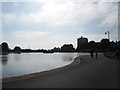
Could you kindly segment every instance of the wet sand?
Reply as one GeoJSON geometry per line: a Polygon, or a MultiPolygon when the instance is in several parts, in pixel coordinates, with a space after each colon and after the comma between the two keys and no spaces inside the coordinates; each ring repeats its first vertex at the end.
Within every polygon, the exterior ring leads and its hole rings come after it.
{"type": "Polygon", "coordinates": [[[72,64],[69,65],[61,68],[49,71],[46,71],[46,72],[27,75],[25,75],[21,77],[14,78],[8,79],[4,79],[4,83],[3,81],[2,86],[4,88],[118,88],[118,60],[110,59],[101,55],[98,56],[98,59],[91,59],[89,55],[86,56],[78,57],[77,57],[72,64]]]}

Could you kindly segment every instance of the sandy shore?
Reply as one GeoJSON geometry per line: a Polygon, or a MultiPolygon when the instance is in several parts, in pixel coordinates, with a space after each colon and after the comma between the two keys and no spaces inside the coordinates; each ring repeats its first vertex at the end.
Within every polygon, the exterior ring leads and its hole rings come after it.
{"type": "Polygon", "coordinates": [[[33,73],[24,75],[11,77],[5,78],[2,79],[2,83],[15,81],[27,79],[37,77],[41,77],[39,76],[43,75],[56,72],[66,69],[79,64],[80,62],[80,56],[78,57],[76,57],[72,63],[62,67],[50,70],[41,72],[33,73]]]}
{"type": "Polygon", "coordinates": [[[42,73],[38,73],[30,75],[25,75],[16,79],[17,78],[12,78],[11,80],[5,79],[4,83],[2,84],[3,86],[3,88],[118,88],[118,65],[119,61],[118,60],[110,59],[101,55],[98,56],[98,59],[91,59],[89,55],[88,56],[84,56],[75,58],[74,62],[71,64],[67,66],[57,69],[49,71],[47,71],[42,73]]]}

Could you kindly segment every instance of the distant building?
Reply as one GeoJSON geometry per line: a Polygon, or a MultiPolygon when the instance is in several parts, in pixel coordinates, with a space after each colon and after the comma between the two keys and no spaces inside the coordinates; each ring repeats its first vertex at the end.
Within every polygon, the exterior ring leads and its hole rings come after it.
{"type": "Polygon", "coordinates": [[[71,52],[75,51],[75,49],[72,44],[65,44],[61,47],[61,51],[64,52],[71,52]]]}
{"type": "Polygon", "coordinates": [[[85,51],[88,47],[88,39],[84,37],[81,36],[81,38],[78,38],[77,41],[77,51],[85,51]]]}

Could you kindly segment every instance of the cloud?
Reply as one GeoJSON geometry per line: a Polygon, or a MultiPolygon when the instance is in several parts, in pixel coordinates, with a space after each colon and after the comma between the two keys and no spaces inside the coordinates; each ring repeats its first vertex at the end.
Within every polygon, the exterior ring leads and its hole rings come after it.
{"type": "Polygon", "coordinates": [[[31,43],[31,47],[36,48],[34,47],[43,48],[53,48],[53,46],[61,46],[66,43],[71,43],[75,45],[76,39],[81,36],[81,35],[86,37],[90,40],[100,41],[103,37],[107,37],[106,38],[108,37],[104,35],[104,31],[102,35],[94,34],[96,33],[91,30],[92,31],[88,31],[90,26],[93,22],[91,21],[95,21],[99,20],[100,23],[99,24],[97,28],[102,27],[104,27],[106,24],[111,25],[112,25],[117,16],[117,8],[119,7],[113,7],[113,3],[106,3],[96,2],[98,3],[90,2],[85,2],[87,3],[82,2],[80,3],[76,2],[72,2],[68,1],[70,2],[53,2],[45,3],[39,8],[35,11],[30,13],[30,12],[23,13],[19,13],[19,15],[16,15],[16,13],[7,13],[3,14],[3,21],[7,24],[18,24],[23,27],[21,28],[29,29],[27,28],[33,29],[33,28],[37,29],[37,32],[35,29],[34,31],[20,30],[13,33],[12,39],[15,40],[14,42],[23,47],[26,47],[26,43],[31,43]],[[47,26],[46,32],[43,31],[44,27],[42,28],[41,24],[47,26]],[[59,32],[52,33],[52,35],[50,35],[52,30],[54,31],[57,28],[59,32]],[[71,30],[70,33],[69,32],[69,30],[63,31],[66,29],[68,29],[69,28],[71,30]],[[34,27],[35,25],[38,26],[40,26],[40,28],[36,27],[34,27]],[[81,30],[81,28],[85,28],[85,30],[81,30]],[[73,27],[73,30],[69,27],[73,27]],[[51,30],[47,31],[49,28],[51,30]],[[74,29],[79,29],[75,31],[74,29]],[[93,34],[88,33],[90,32],[93,33],[93,34]],[[86,26],[89,24],[89,27],[86,26]],[[70,34],[73,32],[73,35],[70,34]],[[41,30],[38,31],[38,28],[39,29],[41,30]],[[64,32],[64,36],[62,33],[64,32]],[[78,34],[75,33],[78,32],[78,34]]]}
{"type": "Polygon", "coordinates": [[[70,44],[70,43],[74,44],[75,41],[76,43],[76,39],[75,37],[71,38],[70,37],[69,35],[60,35],[62,34],[51,35],[44,32],[36,32],[30,31],[32,32],[22,31],[17,31],[13,33],[12,44],[10,44],[11,48],[14,48],[15,45],[19,45],[20,47],[24,47],[28,48],[28,46],[29,46],[35,49],[39,48],[43,49],[42,48],[46,49],[50,49],[56,47],[60,47],[64,44],[70,44]]]}
{"type": "MultiPolygon", "coordinates": [[[[65,26],[78,24],[80,25],[85,24],[93,20],[97,19],[101,17],[104,17],[105,20],[102,22],[103,24],[106,23],[110,23],[111,16],[116,14],[117,9],[115,8],[111,11],[110,11],[112,7],[113,4],[111,3],[89,3],[91,2],[87,3],[83,3],[69,2],[61,3],[52,2],[48,3],[45,3],[42,8],[39,8],[39,12],[23,13],[18,16],[19,22],[23,23],[21,24],[29,25],[38,24],[38,25],[42,23],[43,25],[43,23],[51,27],[63,27],[65,26]]],[[[8,20],[11,19],[13,18],[11,17],[16,17],[11,15],[12,16],[7,15],[8,20]],[[10,17],[12,18],[9,18],[10,17]]],[[[102,27],[102,24],[101,25],[102,27]]]]}
{"type": "Polygon", "coordinates": [[[7,14],[3,13],[2,14],[2,20],[4,25],[4,23],[7,24],[11,24],[16,21],[17,17],[16,14],[12,13],[5,13],[7,14]]]}
{"type": "Polygon", "coordinates": [[[53,36],[52,36],[47,39],[46,42],[51,43],[49,44],[54,44],[54,46],[57,45],[58,46],[59,45],[63,45],[65,43],[70,43],[71,39],[70,41],[71,38],[70,38],[66,35],[67,36],[58,34],[53,36]]]}
{"type": "Polygon", "coordinates": [[[42,3],[46,2],[44,3],[49,2],[47,3],[52,2],[66,2],[70,1],[81,2],[118,2],[120,0],[2,0],[2,2],[44,2],[42,3]]]}
{"type": "Polygon", "coordinates": [[[102,27],[106,27],[107,25],[107,28],[113,26],[113,25],[116,21],[118,18],[118,7],[116,3],[116,5],[112,5],[110,2],[108,5],[105,5],[106,8],[101,7],[101,10],[104,12],[106,11],[103,11],[104,9],[108,8],[107,12],[108,10],[108,12],[105,16],[101,23],[97,26],[102,27]],[[102,8],[103,8],[103,9],[102,10],[102,8]]]}
{"type": "Polygon", "coordinates": [[[22,14],[20,20],[24,22],[29,24],[32,23],[30,24],[35,24],[44,23],[52,27],[57,27],[64,26],[69,24],[73,24],[75,23],[74,19],[76,18],[76,15],[74,11],[75,8],[73,7],[75,6],[74,3],[46,3],[40,10],[40,12],[36,13],[22,14]]]}
{"type": "Polygon", "coordinates": [[[17,31],[12,33],[14,34],[13,35],[14,37],[24,41],[28,40],[31,41],[37,40],[47,35],[47,33],[46,32],[34,31],[17,31]]]}
{"type": "Polygon", "coordinates": [[[15,6],[18,6],[18,2],[13,2],[14,7],[15,6]]]}

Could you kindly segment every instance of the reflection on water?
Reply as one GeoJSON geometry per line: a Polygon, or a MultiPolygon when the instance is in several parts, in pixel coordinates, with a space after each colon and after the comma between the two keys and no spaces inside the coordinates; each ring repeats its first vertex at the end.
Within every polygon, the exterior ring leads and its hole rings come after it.
{"type": "Polygon", "coordinates": [[[68,56],[64,57],[63,56],[63,60],[68,62],[73,60],[73,58],[71,57],[66,57],[68,56]]]}
{"type": "Polygon", "coordinates": [[[8,56],[6,55],[1,55],[0,60],[1,63],[2,61],[2,65],[6,65],[8,61],[8,56]]]}
{"type": "Polygon", "coordinates": [[[17,61],[19,61],[21,56],[21,54],[15,54],[14,56],[14,60],[17,61]]]}
{"type": "Polygon", "coordinates": [[[69,55],[63,54],[62,58],[65,62],[69,62],[73,61],[74,57],[75,56],[71,53],[67,54],[69,55]]]}
{"type": "Polygon", "coordinates": [[[53,69],[61,67],[69,64],[72,63],[74,58],[80,55],[85,55],[85,52],[84,54],[80,53],[57,53],[51,54],[35,53],[22,53],[20,54],[15,54],[1,55],[0,57],[2,57],[2,60],[0,60],[1,63],[0,64],[1,67],[2,65],[2,77],[0,77],[1,78],[16,76],[18,76],[26,74],[40,72],[53,69]]]}
{"type": "Polygon", "coordinates": [[[2,59],[2,64],[5,65],[7,65],[7,61],[9,60],[5,59],[3,61],[2,59]]]}

